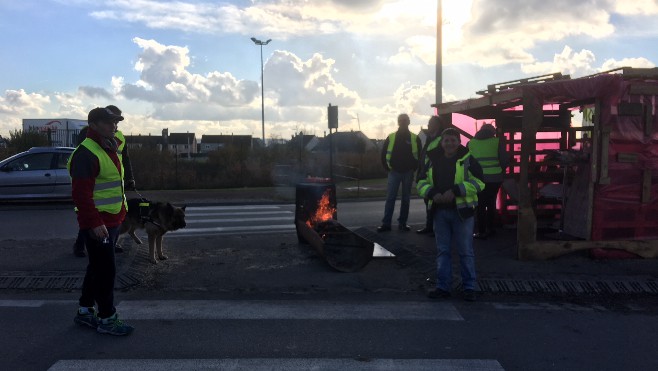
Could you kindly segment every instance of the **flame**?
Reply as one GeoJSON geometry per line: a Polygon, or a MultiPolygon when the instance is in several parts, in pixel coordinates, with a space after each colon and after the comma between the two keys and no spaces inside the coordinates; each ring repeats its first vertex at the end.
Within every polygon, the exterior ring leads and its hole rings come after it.
{"type": "Polygon", "coordinates": [[[324,194],[320,200],[318,204],[315,214],[311,216],[309,220],[305,221],[307,225],[312,228],[316,224],[325,221],[334,219],[333,218],[336,208],[331,206],[330,201],[330,190],[328,189],[324,194]]]}

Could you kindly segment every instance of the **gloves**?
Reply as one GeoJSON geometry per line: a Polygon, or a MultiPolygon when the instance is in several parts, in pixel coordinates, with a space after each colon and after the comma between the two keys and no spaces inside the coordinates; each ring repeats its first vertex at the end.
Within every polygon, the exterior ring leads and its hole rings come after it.
{"type": "Polygon", "coordinates": [[[125,183],[125,188],[126,190],[135,191],[136,189],[135,187],[135,183],[134,179],[130,179],[132,180],[126,180],[125,183]]]}

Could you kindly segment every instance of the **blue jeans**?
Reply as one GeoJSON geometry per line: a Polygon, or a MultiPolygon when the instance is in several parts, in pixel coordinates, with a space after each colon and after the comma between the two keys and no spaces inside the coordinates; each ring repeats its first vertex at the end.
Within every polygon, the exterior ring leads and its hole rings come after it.
{"type": "Polygon", "coordinates": [[[456,209],[437,209],[434,213],[434,229],[437,248],[437,288],[447,291],[451,291],[452,285],[452,272],[451,245],[454,244],[457,249],[460,260],[460,269],[462,280],[463,290],[471,290],[475,289],[476,279],[474,249],[473,248],[473,237],[474,217],[470,217],[463,220],[459,215],[456,209]]]}
{"type": "Polygon", "coordinates": [[[393,170],[390,170],[388,174],[387,187],[387,196],[385,206],[385,213],[381,223],[387,226],[391,226],[392,218],[399,187],[402,186],[400,212],[398,222],[401,225],[405,225],[408,219],[410,202],[411,189],[414,172],[410,171],[401,173],[393,170]]]}

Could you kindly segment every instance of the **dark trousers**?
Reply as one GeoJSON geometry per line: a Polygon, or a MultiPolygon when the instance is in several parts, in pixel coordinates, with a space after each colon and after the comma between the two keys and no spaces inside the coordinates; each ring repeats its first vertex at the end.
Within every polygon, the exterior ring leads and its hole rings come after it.
{"type": "Polygon", "coordinates": [[[79,300],[79,305],[86,307],[93,307],[96,302],[98,309],[98,317],[105,318],[112,316],[116,311],[114,304],[114,290],[116,271],[114,246],[118,237],[119,226],[116,227],[108,228],[109,236],[109,243],[104,243],[94,238],[91,230],[84,230],[85,238],[85,243],[89,260],[82,288],[82,294],[79,300]]]}
{"type": "Polygon", "coordinates": [[[425,228],[428,230],[433,231],[434,227],[433,223],[434,215],[434,210],[430,209],[428,205],[428,200],[426,199],[424,200],[426,211],[426,223],[425,228]]]}
{"type": "Polygon", "coordinates": [[[478,233],[483,234],[494,231],[495,220],[497,211],[496,208],[496,204],[498,192],[502,183],[497,182],[495,183],[485,183],[485,187],[483,191],[478,194],[478,204],[476,213],[477,227],[478,233]]]}
{"type": "Polygon", "coordinates": [[[74,252],[84,252],[85,248],[85,237],[88,231],[80,229],[79,230],[74,246],[74,252]]]}

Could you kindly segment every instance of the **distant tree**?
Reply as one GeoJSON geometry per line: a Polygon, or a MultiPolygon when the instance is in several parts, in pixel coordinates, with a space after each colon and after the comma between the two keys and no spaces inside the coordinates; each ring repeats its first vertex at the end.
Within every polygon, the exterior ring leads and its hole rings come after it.
{"type": "Polygon", "coordinates": [[[8,147],[17,153],[28,150],[33,147],[43,146],[47,146],[49,145],[47,136],[45,134],[41,133],[36,130],[28,130],[26,131],[18,129],[10,132],[10,137],[7,141],[8,143],[8,147]]]}

